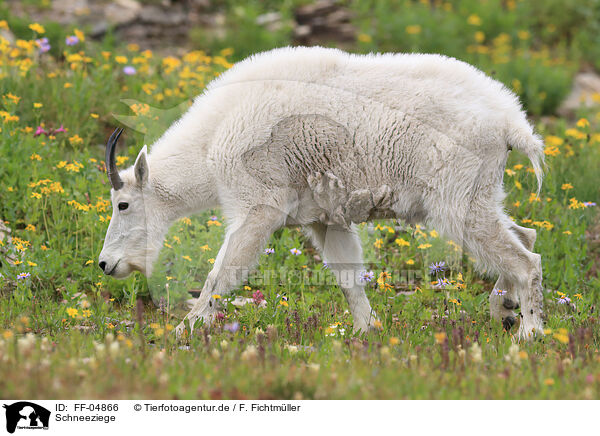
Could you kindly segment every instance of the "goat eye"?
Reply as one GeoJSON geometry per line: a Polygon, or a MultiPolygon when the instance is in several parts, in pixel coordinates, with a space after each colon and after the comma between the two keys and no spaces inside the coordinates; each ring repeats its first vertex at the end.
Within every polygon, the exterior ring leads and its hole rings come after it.
{"type": "Polygon", "coordinates": [[[126,210],[129,206],[129,204],[125,202],[120,202],[118,205],[118,209],[121,211],[126,210]]]}

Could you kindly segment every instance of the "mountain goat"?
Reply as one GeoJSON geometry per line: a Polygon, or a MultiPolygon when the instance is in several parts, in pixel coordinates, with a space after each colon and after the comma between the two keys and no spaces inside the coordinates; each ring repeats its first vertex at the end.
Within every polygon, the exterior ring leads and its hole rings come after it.
{"type": "MultiPolygon", "coordinates": [[[[213,81],[182,118],[170,127],[148,153],[144,145],[133,166],[118,173],[115,163],[115,145],[121,131],[115,132],[107,144],[106,168],[112,187],[113,213],[98,264],[105,274],[121,279],[136,269],[149,276],[171,222],[186,215],[220,205],[227,222],[225,238],[195,306],[186,317],[191,327],[200,319],[209,324],[217,314],[213,296],[230,293],[246,277],[237,273],[248,270],[273,232],[286,225],[303,226],[332,270],[362,271],[362,250],[354,224],[377,218],[394,218],[425,223],[468,248],[482,270],[500,275],[490,299],[490,313],[508,329],[516,322],[514,309],[521,303],[520,338],[529,338],[542,333],[542,275],[540,255],[532,252],[536,230],[519,227],[503,211],[503,175],[509,150],[515,148],[528,156],[541,186],[544,145],[527,120],[516,96],[501,84],[468,64],[441,55],[415,54],[351,55],[339,50],[316,47],[278,49],[256,55],[242,61],[213,81]]],[[[354,319],[354,330],[368,330],[376,319],[361,282],[341,286],[354,319]]],[[[183,321],[176,330],[180,334],[184,329],[183,321]]]]}

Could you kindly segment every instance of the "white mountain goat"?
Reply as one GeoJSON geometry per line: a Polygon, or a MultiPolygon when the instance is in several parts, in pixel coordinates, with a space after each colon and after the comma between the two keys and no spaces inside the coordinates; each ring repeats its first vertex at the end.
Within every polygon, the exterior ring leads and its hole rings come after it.
{"type": "MultiPolygon", "coordinates": [[[[242,61],[213,81],[183,117],[169,128],[147,154],[145,145],[132,168],[118,172],[114,161],[115,145],[121,131],[114,133],[107,144],[106,165],[112,188],[113,213],[98,264],[106,274],[122,279],[136,269],[149,276],[169,226],[178,218],[220,205],[227,222],[225,238],[195,306],[187,316],[191,328],[199,318],[210,324],[217,312],[212,296],[229,294],[246,277],[238,272],[248,270],[274,231],[286,225],[303,226],[333,271],[363,271],[361,245],[354,225],[375,218],[395,218],[431,225],[443,235],[464,244],[484,271],[500,275],[490,299],[491,315],[509,328],[515,323],[515,309],[520,301],[522,317],[518,337],[527,338],[542,334],[541,256],[532,252],[536,231],[515,225],[503,211],[503,176],[509,149],[514,148],[528,155],[541,185],[544,146],[528,122],[517,97],[504,86],[468,64],[438,55],[412,54],[351,55],[337,49],[315,48],[282,48],[256,55],[242,61]]],[[[353,316],[355,330],[368,330],[376,319],[364,290],[364,282],[340,283],[353,316]]],[[[185,327],[183,323],[176,328],[179,335],[185,327]]]]}

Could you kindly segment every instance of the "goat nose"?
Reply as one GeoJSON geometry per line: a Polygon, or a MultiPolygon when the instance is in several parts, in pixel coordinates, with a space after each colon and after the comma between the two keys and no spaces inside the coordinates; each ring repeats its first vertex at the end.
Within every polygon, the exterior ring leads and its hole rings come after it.
{"type": "Polygon", "coordinates": [[[106,266],[106,262],[102,261],[99,262],[99,267],[104,271],[106,266]]]}

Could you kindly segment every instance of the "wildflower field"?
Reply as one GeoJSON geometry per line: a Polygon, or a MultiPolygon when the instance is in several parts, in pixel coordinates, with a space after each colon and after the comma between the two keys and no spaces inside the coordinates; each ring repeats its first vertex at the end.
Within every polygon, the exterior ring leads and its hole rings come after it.
{"type": "Polygon", "coordinates": [[[225,301],[216,326],[198,328],[192,338],[177,342],[173,330],[185,314],[189,291],[200,290],[222,241],[225,224],[218,209],[178,221],[168,233],[155,273],[148,279],[136,274],[121,282],[102,275],[97,257],[111,216],[110,189],[103,162],[105,141],[116,126],[128,126],[117,161],[121,169],[131,164],[144,143],[150,144],[183,112],[208,83],[238,60],[234,40],[229,47],[199,47],[182,56],[166,55],[109,40],[90,41],[85,30],[12,18],[0,19],[0,29],[9,29],[18,37],[14,42],[0,36],[0,221],[0,394],[3,398],[350,399],[600,399],[600,221],[599,216],[600,108],[582,108],[572,120],[550,116],[568,92],[574,72],[600,50],[580,26],[567,41],[561,37],[571,26],[559,12],[523,15],[528,2],[489,2],[489,9],[480,9],[479,2],[435,2],[436,6],[406,1],[403,15],[391,6],[373,9],[375,24],[363,17],[370,2],[352,2],[360,29],[354,50],[440,51],[469,61],[495,76],[520,95],[546,145],[546,174],[540,195],[528,160],[512,152],[505,172],[506,208],[517,224],[538,230],[535,252],[543,254],[546,324],[545,336],[528,344],[515,341],[516,325],[507,333],[499,321],[490,320],[488,298],[496,279],[475,274],[471,260],[455,241],[443,240],[434,229],[388,221],[360,224],[366,261],[367,294],[379,318],[375,333],[355,335],[346,302],[326,266],[298,228],[278,230],[265,249],[256,273],[225,301]],[[277,280],[259,280],[273,271],[278,271],[277,280]],[[447,27],[435,26],[440,16],[447,27]]]}

